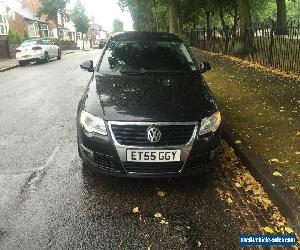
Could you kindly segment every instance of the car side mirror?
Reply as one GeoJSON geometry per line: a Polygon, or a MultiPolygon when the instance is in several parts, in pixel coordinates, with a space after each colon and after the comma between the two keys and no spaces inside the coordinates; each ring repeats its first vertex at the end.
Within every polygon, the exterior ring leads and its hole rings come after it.
{"type": "Polygon", "coordinates": [[[199,66],[199,69],[200,73],[204,73],[210,70],[211,68],[211,66],[209,62],[207,61],[203,61],[205,62],[201,62],[199,66]]]}
{"type": "Polygon", "coordinates": [[[92,60],[88,60],[86,61],[81,64],[80,65],[81,68],[89,72],[94,72],[95,68],[94,70],[93,62],[92,60]]]}

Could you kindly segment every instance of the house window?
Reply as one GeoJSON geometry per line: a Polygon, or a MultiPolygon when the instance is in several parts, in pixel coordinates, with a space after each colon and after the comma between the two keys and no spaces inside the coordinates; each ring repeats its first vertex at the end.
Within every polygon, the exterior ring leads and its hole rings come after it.
{"type": "Polygon", "coordinates": [[[3,15],[0,15],[0,34],[3,35],[7,35],[8,33],[8,26],[7,17],[3,15]]]}
{"type": "Polygon", "coordinates": [[[53,32],[50,28],[49,30],[49,26],[47,24],[43,24],[42,26],[43,32],[45,37],[53,37],[53,32]]]}
{"type": "Polygon", "coordinates": [[[36,23],[30,23],[32,24],[28,24],[28,31],[29,37],[39,37],[40,35],[39,36],[39,31],[38,24],[36,23]]]}

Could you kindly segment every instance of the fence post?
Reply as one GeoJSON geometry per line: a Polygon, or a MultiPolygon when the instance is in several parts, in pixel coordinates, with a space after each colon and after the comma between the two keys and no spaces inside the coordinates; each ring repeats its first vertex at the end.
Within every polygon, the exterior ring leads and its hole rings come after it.
{"type": "Polygon", "coordinates": [[[268,61],[269,65],[272,65],[273,59],[273,54],[274,38],[274,34],[273,36],[274,30],[274,22],[273,20],[271,24],[270,37],[269,52],[268,61]]]}
{"type": "Polygon", "coordinates": [[[224,29],[225,35],[225,44],[224,53],[225,55],[228,54],[229,37],[229,28],[227,25],[224,27],[225,31],[224,29]]]}

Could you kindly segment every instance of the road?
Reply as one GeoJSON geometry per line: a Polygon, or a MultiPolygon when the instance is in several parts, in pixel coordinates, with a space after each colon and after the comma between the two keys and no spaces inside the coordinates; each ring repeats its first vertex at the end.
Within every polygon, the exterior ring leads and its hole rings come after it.
{"type": "Polygon", "coordinates": [[[251,195],[243,189],[234,186],[231,180],[237,177],[234,168],[247,174],[228,146],[223,143],[215,171],[210,174],[186,178],[149,180],[129,179],[104,176],[83,170],[77,153],[75,120],[77,105],[91,74],[83,71],[78,66],[83,60],[98,58],[99,50],[68,54],[60,61],[52,61],[48,64],[30,65],[23,68],[17,68],[0,74],[0,237],[0,249],[41,249],[45,248],[62,249],[228,249],[239,249],[239,233],[259,233],[260,225],[267,226],[270,210],[260,211],[262,204],[252,204],[251,195]],[[132,212],[138,206],[138,212],[132,212]]]}

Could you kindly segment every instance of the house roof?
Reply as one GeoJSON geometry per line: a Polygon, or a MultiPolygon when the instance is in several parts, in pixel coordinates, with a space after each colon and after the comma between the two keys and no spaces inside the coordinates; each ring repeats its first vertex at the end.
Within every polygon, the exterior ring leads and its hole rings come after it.
{"type": "Polygon", "coordinates": [[[35,21],[46,23],[48,22],[41,21],[38,17],[37,18],[34,12],[27,8],[23,8],[21,3],[14,0],[7,0],[6,2],[6,6],[10,8],[10,9],[14,11],[23,17],[30,20],[35,21]]]}

